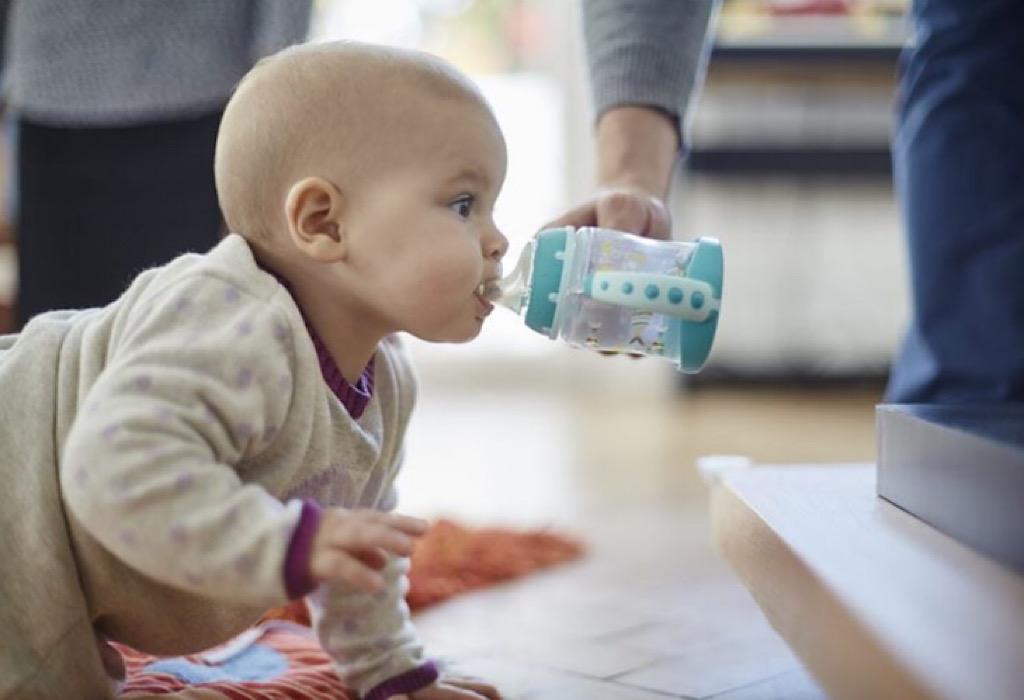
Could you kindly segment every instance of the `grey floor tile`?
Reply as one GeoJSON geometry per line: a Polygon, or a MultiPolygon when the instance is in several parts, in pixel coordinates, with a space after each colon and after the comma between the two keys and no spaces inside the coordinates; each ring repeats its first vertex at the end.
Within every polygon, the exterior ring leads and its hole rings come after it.
{"type": "Polygon", "coordinates": [[[760,634],[751,637],[689,647],[685,652],[615,678],[617,682],[651,690],[697,698],[702,698],[751,684],[799,667],[799,662],[777,636],[760,634]]]}
{"type": "Polygon", "coordinates": [[[537,664],[488,656],[479,655],[465,657],[449,662],[446,672],[478,678],[496,686],[506,700],[665,700],[667,695],[635,688],[587,678],[566,672],[553,670],[537,664]]]}
{"type": "Polygon", "coordinates": [[[713,700],[828,700],[828,696],[808,673],[803,669],[798,669],[783,674],[779,676],[719,695],[713,696],[713,700]]]}

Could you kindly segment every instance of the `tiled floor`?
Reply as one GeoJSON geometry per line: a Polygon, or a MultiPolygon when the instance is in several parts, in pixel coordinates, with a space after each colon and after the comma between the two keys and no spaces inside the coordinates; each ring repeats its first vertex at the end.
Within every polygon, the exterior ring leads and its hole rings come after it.
{"type": "Polygon", "coordinates": [[[693,467],[696,456],[712,453],[742,453],[760,462],[869,461],[873,458],[873,408],[881,388],[812,390],[708,389],[654,398],[595,388],[510,381],[483,389],[459,389],[426,373],[410,436],[401,492],[402,510],[423,515],[451,515],[465,522],[553,528],[580,536],[590,548],[585,559],[504,586],[460,597],[418,616],[416,622],[429,647],[455,669],[491,680],[512,700],[539,699],[637,700],[672,697],[742,700],[819,700],[826,697],[767,623],[758,608],[710,544],[706,488],[693,467]]]}

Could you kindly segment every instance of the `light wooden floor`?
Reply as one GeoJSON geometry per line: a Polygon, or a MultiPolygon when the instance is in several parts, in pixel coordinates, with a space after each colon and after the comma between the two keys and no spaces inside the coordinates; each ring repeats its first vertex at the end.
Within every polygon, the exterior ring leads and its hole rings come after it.
{"type": "Polygon", "coordinates": [[[642,700],[664,697],[811,700],[826,697],[771,628],[711,544],[706,487],[694,468],[695,458],[708,454],[741,454],[763,463],[872,461],[874,457],[873,409],[882,388],[804,389],[708,389],[654,398],[647,394],[523,384],[519,390],[457,388],[425,378],[409,439],[406,470],[400,481],[402,510],[426,516],[449,515],[470,523],[552,528],[582,537],[590,551],[583,560],[497,588],[457,598],[415,618],[429,649],[456,669],[494,681],[512,699],[642,700]]]}

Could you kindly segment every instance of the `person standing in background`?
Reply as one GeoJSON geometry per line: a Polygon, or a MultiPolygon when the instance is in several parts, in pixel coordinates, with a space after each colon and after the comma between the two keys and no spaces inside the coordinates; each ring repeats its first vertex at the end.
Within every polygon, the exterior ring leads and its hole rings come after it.
{"type": "Polygon", "coordinates": [[[215,139],[222,112],[236,83],[260,58],[307,37],[313,0],[93,0],[83,3],[62,0],[0,1],[5,39],[4,99],[16,133],[15,209],[18,262],[16,329],[40,311],[97,306],[113,301],[142,269],[168,261],[184,251],[208,251],[217,241],[223,229],[214,186],[213,159],[215,139]]]}
{"type": "Polygon", "coordinates": [[[909,254],[913,310],[906,338],[891,371],[885,400],[894,403],[937,403],[948,404],[1024,402],[1024,180],[1024,93],[1019,72],[1024,63],[1024,4],[1013,0],[915,0],[912,6],[914,36],[901,58],[896,127],[893,139],[894,180],[903,216],[909,254]]]}
{"type": "MultiPolygon", "coordinates": [[[[906,228],[911,278],[912,314],[905,340],[891,368],[885,401],[895,403],[1024,402],[1024,233],[1024,98],[1018,69],[1024,64],[1024,4],[1010,0],[915,0],[910,8],[914,34],[901,56],[896,125],[893,140],[894,181],[906,228]]],[[[599,189],[593,197],[548,225],[596,225],[667,239],[671,226],[664,202],[676,158],[682,147],[688,101],[703,72],[705,39],[713,0],[588,0],[583,3],[583,24],[597,119],[596,138],[599,189]]]]}

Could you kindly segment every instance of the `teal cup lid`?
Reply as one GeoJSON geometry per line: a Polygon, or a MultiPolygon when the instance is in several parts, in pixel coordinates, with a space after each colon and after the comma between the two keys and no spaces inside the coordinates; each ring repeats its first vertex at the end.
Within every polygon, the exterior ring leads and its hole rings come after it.
{"type": "Polygon", "coordinates": [[[532,329],[549,336],[557,308],[557,296],[560,290],[564,264],[563,257],[566,246],[567,235],[572,228],[565,227],[543,231],[535,238],[535,249],[531,279],[531,291],[525,315],[525,324],[532,329]]]}
{"type": "Polygon", "coordinates": [[[721,246],[718,240],[708,237],[701,237],[686,269],[686,277],[706,282],[712,287],[715,307],[704,321],[689,321],[678,318],[679,346],[679,370],[688,373],[696,373],[703,367],[709,355],[717,329],[723,284],[723,255],[721,246]]]}

